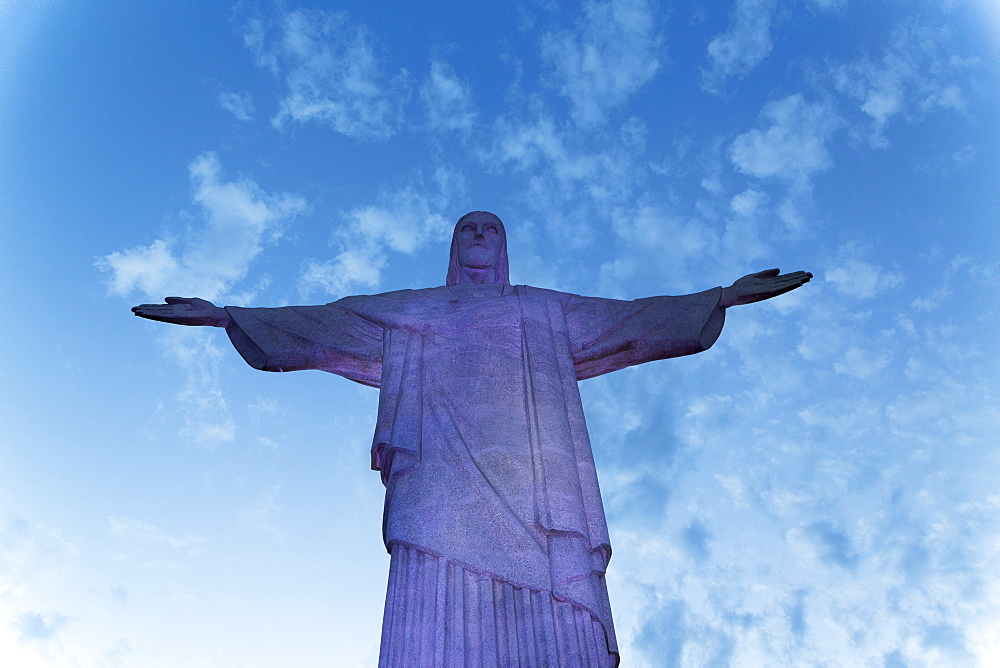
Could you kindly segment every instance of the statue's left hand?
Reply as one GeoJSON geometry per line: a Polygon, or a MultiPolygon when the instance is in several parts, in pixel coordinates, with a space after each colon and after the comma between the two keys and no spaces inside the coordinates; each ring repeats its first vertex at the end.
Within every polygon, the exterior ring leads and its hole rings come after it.
{"type": "Polygon", "coordinates": [[[798,271],[783,275],[779,275],[779,269],[775,268],[747,275],[734,282],[732,286],[724,288],[721,303],[723,307],[753,303],[771,298],[785,293],[795,289],[810,281],[812,274],[804,271],[798,271]]]}

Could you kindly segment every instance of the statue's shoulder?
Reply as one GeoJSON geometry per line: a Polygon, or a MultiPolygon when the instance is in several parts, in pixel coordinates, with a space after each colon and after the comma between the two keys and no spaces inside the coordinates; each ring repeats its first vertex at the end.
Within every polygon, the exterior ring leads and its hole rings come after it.
{"type": "Polygon", "coordinates": [[[451,301],[467,292],[466,297],[507,297],[520,296],[539,301],[556,302],[565,304],[588,299],[579,295],[550,289],[524,285],[509,285],[505,286],[494,286],[496,293],[478,294],[470,294],[478,292],[472,287],[464,291],[460,288],[455,289],[445,286],[417,289],[406,289],[369,295],[357,295],[345,297],[329,304],[331,306],[368,310],[380,307],[401,307],[451,301]]]}
{"type": "Polygon", "coordinates": [[[440,296],[446,288],[442,287],[419,289],[405,289],[367,295],[353,295],[344,297],[329,304],[334,305],[350,306],[362,304],[393,303],[404,303],[436,298],[440,296]]]}
{"type": "Polygon", "coordinates": [[[533,298],[556,301],[563,303],[583,298],[578,295],[549,289],[523,285],[519,285],[514,287],[519,293],[533,298]]]}

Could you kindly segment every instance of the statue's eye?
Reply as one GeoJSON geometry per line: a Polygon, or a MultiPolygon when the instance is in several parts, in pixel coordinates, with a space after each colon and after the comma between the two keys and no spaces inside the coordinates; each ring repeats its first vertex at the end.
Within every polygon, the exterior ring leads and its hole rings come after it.
{"type": "Polygon", "coordinates": [[[489,226],[488,228],[487,226],[487,231],[494,233],[498,233],[498,231],[496,227],[494,226],[489,226]]]}
{"type": "Polygon", "coordinates": [[[470,231],[474,231],[474,227],[472,225],[466,224],[462,229],[463,232],[470,231]]]}

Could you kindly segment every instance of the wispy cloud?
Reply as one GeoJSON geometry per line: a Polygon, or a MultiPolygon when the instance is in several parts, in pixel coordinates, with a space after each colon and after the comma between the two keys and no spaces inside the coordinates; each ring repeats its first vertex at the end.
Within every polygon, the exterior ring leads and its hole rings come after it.
{"type": "Polygon", "coordinates": [[[116,537],[128,539],[140,544],[153,545],[162,545],[170,548],[194,550],[193,554],[197,553],[196,547],[202,542],[199,538],[187,537],[179,537],[165,532],[152,524],[126,517],[110,517],[108,520],[111,533],[116,537]]]}
{"type": "Polygon", "coordinates": [[[786,540],[791,544],[797,544],[798,548],[805,550],[808,556],[827,564],[850,570],[857,564],[858,558],[851,544],[851,539],[844,531],[833,526],[829,522],[818,521],[809,523],[805,526],[791,529],[786,536],[786,540]]]}
{"type": "MultiPolygon", "coordinates": [[[[166,296],[198,296],[210,300],[229,299],[240,302],[252,299],[253,288],[235,296],[232,289],[246,277],[252,263],[268,244],[277,240],[292,220],[306,209],[305,199],[288,193],[268,194],[247,176],[225,181],[220,163],[215,153],[205,153],[191,162],[189,172],[193,189],[192,200],[199,208],[200,216],[182,215],[191,223],[178,236],[166,235],[150,244],[112,253],[97,260],[97,266],[109,274],[111,291],[126,298],[138,292],[141,298],[159,302],[166,296]]],[[[223,354],[206,332],[186,327],[172,327],[161,330],[157,340],[166,360],[182,372],[183,388],[177,393],[180,435],[185,441],[208,447],[234,441],[236,427],[218,381],[218,368],[223,354]]]]}
{"type": "Polygon", "coordinates": [[[736,0],[727,30],[715,36],[709,43],[707,49],[711,68],[702,70],[702,88],[708,92],[717,93],[721,92],[727,80],[733,77],[742,77],[764,60],[771,51],[773,45],[770,33],[771,24],[776,7],[776,0],[736,0]]]}
{"type": "Polygon", "coordinates": [[[730,156],[733,163],[741,172],[759,178],[777,178],[795,184],[806,184],[813,173],[829,168],[831,162],[827,145],[840,120],[830,107],[821,103],[810,103],[800,94],[794,94],[778,100],[771,101],[763,108],[760,117],[766,127],[762,129],[753,129],[737,137],[731,145],[730,156]]]}
{"type": "Polygon", "coordinates": [[[0,516],[0,578],[0,589],[15,590],[19,587],[6,578],[19,579],[26,571],[41,572],[44,578],[51,574],[66,569],[68,563],[81,553],[79,547],[65,538],[59,530],[40,526],[22,517],[6,515],[5,509],[0,516]]]}
{"type": "Polygon", "coordinates": [[[722,239],[722,254],[721,261],[735,270],[739,267],[751,265],[769,254],[769,247],[763,239],[762,221],[766,219],[768,213],[767,197],[762,191],[751,188],[739,193],[730,200],[728,212],[725,219],[725,229],[722,239]]]}
{"type": "Polygon", "coordinates": [[[542,59],[551,67],[553,84],[570,103],[572,119],[582,126],[594,126],[604,121],[609,111],[621,106],[643,85],[653,78],[660,66],[661,35],[657,32],[653,7],[644,0],[594,0],[583,4],[584,14],[573,29],[550,32],[543,35],[541,45],[542,59]]]}
{"type": "Polygon", "coordinates": [[[267,194],[250,178],[240,177],[231,181],[223,180],[221,163],[215,153],[206,153],[197,157],[188,168],[193,189],[192,200],[200,209],[200,224],[189,227],[180,238],[170,235],[146,245],[112,253],[98,259],[97,266],[109,274],[111,291],[127,297],[137,292],[147,298],[159,299],[167,295],[197,295],[210,300],[224,296],[235,283],[245,277],[251,263],[266,245],[280,237],[286,225],[307,207],[302,197],[287,193],[267,194]]]}
{"type": "Polygon", "coordinates": [[[254,107],[251,96],[245,92],[238,93],[230,91],[225,91],[220,94],[218,99],[221,107],[232,114],[238,120],[244,122],[248,122],[253,119],[254,107]]]}
{"type": "MultiPolygon", "coordinates": [[[[794,310],[734,309],[718,349],[697,359],[672,361],[668,379],[655,380],[668,369],[646,368],[581,384],[602,476],[601,482],[619,560],[609,574],[622,648],[636,666],[757,665],[834,662],[839,665],[976,665],[997,645],[987,640],[1000,624],[991,598],[1000,586],[986,565],[1000,556],[996,543],[998,494],[993,457],[983,444],[995,441],[999,419],[994,364],[965,325],[940,321],[942,314],[911,306],[904,290],[915,280],[862,244],[849,243],[831,251],[828,263],[794,310]]],[[[938,284],[966,285],[965,299],[989,305],[968,259],[943,260],[938,284]]],[[[939,287],[930,275],[921,290],[933,295],[939,287]]],[[[731,208],[750,212],[755,197],[731,208]]]]}
{"type": "Polygon", "coordinates": [[[943,28],[923,25],[911,20],[896,28],[879,57],[865,56],[846,64],[832,65],[831,70],[834,88],[857,104],[857,108],[868,120],[867,127],[856,131],[874,148],[886,148],[889,144],[885,129],[896,116],[917,120],[934,109],[962,110],[967,103],[962,75],[975,61],[956,56],[951,42],[956,38],[943,28]]]}
{"type": "Polygon", "coordinates": [[[175,396],[179,406],[179,436],[186,442],[210,449],[218,445],[233,442],[236,437],[236,423],[231,414],[228,403],[219,380],[219,369],[225,352],[216,344],[214,332],[206,332],[198,328],[171,326],[162,330],[157,338],[158,344],[169,363],[179,370],[184,383],[175,396]]]}
{"type": "Polygon", "coordinates": [[[197,557],[200,553],[203,539],[192,536],[179,536],[165,531],[150,523],[126,517],[108,517],[108,524],[111,535],[117,539],[117,553],[112,557],[117,561],[144,570],[158,570],[175,571],[180,568],[179,559],[189,559],[197,557]]]}
{"type": "Polygon", "coordinates": [[[602,141],[588,141],[584,135],[558,122],[557,118],[536,105],[527,116],[513,115],[498,118],[493,126],[491,145],[479,156],[494,169],[503,170],[524,179],[524,188],[520,197],[541,222],[541,232],[559,240],[560,247],[582,248],[593,242],[593,230],[597,226],[610,221],[617,211],[628,203],[634,205],[635,188],[648,170],[641,157],[645,150],[645,125],[639,118],[631,118],[622,123],[617,133],[612,132],[602,141]]]}
{"type": "Polygon", "coordinates": [[[258,19],[250,22],[245,28],[244,43],[255,53],[258,64],[282,79],[287,89],[271,122],[279,129],[290,123],[320,122],[327,125],[335,131],[358,140],[385,139],[394,134],[402,122],[403,106],[409,95],[410,85],[408,73],[403,69],[391,77],[384,72],[376,47],[365,28],[350,22],[345,13],[319,10],[295,10],[281,14],[276,26],[258,19]]]}
{"type": "Polygon", "coordinates": [[[44,643],[48,641],[66,625],[68,618],[62,614],[51,612],[40,613],[36,612],[29,612],[19,616],[14,625],[22,640],[26,640],[44,643]]]}
{"type": "Polygon", "coordinates": [[[633,282],[645,284],[654,279],[662,291],[680,292],[692,287],[690,273],[693,265],[700,264],[706,256],[714,256],[718,251],[719,239],[717,233],[705,223],[670,210],[665,204],[649,200],[634,208],[622,207],[611,218],[619,252],[615,258],[601,266],[601,288],[608,294],[618,294],[620,286],[633,282]]]}
{"type": "Polygon", "coordinates": [[[281,485],[275,484],[262,491],[253,504],[240,511],[237,520],[239,525],[279,537],[284,535],[278,526],[277,521],[282,508],[276,501],[281,485]]]}
{"type": "Polygon", "coordinates": [[[53,591],[60,592],[72,588],[73,579],[79,579],[80,547],[64,538],[60,529],[43,526],[22,516],[9,514],[8,509],[0,505],[0,601],[0,657],[11,665],[49,666],[56,656],[73,617],[65,612],[68,599],[58,596],[60,609],[53,609],[53,591]],[[39,591],[39,583],[45,583],[45,594],[39,591]]]}
{"type": "Polygon", "coordinates": [[[429,74],[420,87],[420,97],[424,107],[429,127],[433,130],[442,131],[469,131],[476,121],[477,114],[472,99],[471,89],[468,84],[460,80],[450,65],[440,60],[433,60],[429,74]]]}
{"type": "Polygon", "coordinates": [[[339,249],[336,256],[326,261],[309,260],[299,282],[301,292],[306,296],[317,289],[331,296],[338,296],[362,290],[374,290],[379,287],[388,259],[388,252],[411,254],[431,241],[441,242],[448,239],[454,221],[444,215],[450,197],[456,194],[450,190],[461,181],[460,176],[444,168],[439,168],[435,175],[436,194],[428,194],[424,183],[406,186],[380,195],[376,204],[355,207],[345,215],[345,224],[334,232],[334,244],[339,249]]]}
{"type": "Polygon", "coordinates": [[[777,181],[785,192],[774,196],[773,214],[783,225],[785,235],[793,238],[805,233],[812,213],[812,176],[832,166],[828,145],[842,122],[830,103],[808,101],[800,94],[794,94],[766,103],[759,116],[763,127],[750,130],[736,137],[729,146],[730,163],[740,172],[763,181],[777,181]]]}
{"type": "Polygon", "coordinates": [[[869,257],[873,250],[856,242],[841,245],[831,265],[824,271],[824,279],[833,285],[840,294],[857,299],[870,299],[886,291],[900,286],[903,282],[903,275],[897,271],[888,270],[870,261],[869,257]]]}

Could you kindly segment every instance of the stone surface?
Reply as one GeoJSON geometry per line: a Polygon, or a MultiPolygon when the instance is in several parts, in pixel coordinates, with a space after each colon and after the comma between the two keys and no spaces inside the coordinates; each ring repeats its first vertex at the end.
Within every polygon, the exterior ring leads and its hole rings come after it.
{"type": "Polygon", "coordinates": [[[387,488],[382,534],[391,558],[380,666],[618,665],[618,653],[604,577],[611,549],[577,381],[640,363],[704,351],[720,336],[727,306],[756,302],[799,287],[812,276],[804,271],[782,276],[775,269],[749,275],[730,286],[679,297],[657,297],[628,301],[585,297],[508,283],[505,228],[494,214],[473,211],[456,224],[446,286],[346,298],[321,306],[270,308],[217,307],[203,299],[169,298],[166,304],[135,307],[136,315],[170,323],[224,326],[234,346],[252,367],[268,371],[320,369],[381,389],[371,463],[387,488]]]}

